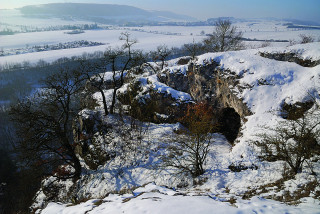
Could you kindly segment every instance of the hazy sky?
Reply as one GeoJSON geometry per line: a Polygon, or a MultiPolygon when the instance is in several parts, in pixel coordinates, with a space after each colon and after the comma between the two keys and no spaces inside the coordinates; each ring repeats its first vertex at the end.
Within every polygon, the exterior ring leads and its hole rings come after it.
{"type": "Polygon", "coordinates": [[[211,17],[230,16],[241,18],[259,18],[264,17],[287,18],[292,18],[306,20],[311,20],[320,22],[320,0],[0,0],[0,8],[14,8],[26,5],[63,2],[77,2],[82,3],[86,2],[91,3],[121,4],[135,6],[143,9],[154,10],[163,10],[170,11],[181,14],[189,15],[201,19],[206,19],[211,17]]]}

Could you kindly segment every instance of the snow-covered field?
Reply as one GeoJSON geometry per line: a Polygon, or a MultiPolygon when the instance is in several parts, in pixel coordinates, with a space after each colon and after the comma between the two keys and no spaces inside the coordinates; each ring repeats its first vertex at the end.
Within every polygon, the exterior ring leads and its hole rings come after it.
{"type": "Polygon", "coordinates": [[[92,22],[81,20],[64,20],[57,18],[52,18],[48,19],[44,18],[27,18],[23,16],[19,10],[18,10],[12,9],[14,10],[0,10],[0,31],[9,28],[15,31],[16,30],[21,30],[21,26],[25,26],[33,28],[38,28],[51,26],[64,25],[85,24],[93,24],[92,22]]]}
{"type": "MultiPolygon", "coordinates": [[[[72,35],[63,33],[67,31],[55,31],[41,32],[17,34],[16,35],[0,36],[0,48],[17,48],[21,47],[39,45],[53,44],[84,40],[104,43],[107,45],[103,45],[94,47],[79,48],[60,50],[23,54],[0,57],[0,64],[11,63],[17,63],[27,61],[35,63],[42,59],[48,62],[51,62],[57,59],[64,57],[81,56],[84,52],[91,53],[98,51],[104,51],[109,47],[120,47],[124,42],[119,40],[119,38],[122,32],[126,32],[128,29],[117,29],[113,30],[96,30],[86,31],[85,33],[72,35]]],[[[130,31],[132,38],[136,38],[138,42],[135,46],[136,49],[142,49],[145,51],[149,51],[154,50],[157,46],[165,44],[169,47],[179,47],[185,43],[191,43],[195,37],[195,42],[196,41],[200,41],[205,37],[196,37],[189,35],[178,36],[176,35],[166,35],[142,32],[130,31]]]]}
{"type": "MultiPolygon", "coordinates": [[[[146,51],[154,50],[159,45],[165,44],[169,47],[181,47],[183,44],[201,41],[206,37],[202,33],[209,34],[215,29],[211,26],[194,26],[190,27],[178,26],[145,26],[143,27],[113,27],[109,30],[88,30],[81,34],[65,34],[66,31],[51,31],[43,32],[21,33],[13,35],[0,35],[0,49],[23,48],[27,46],[42,45],[51,45],[83,40],[105,43],[106,45],[97,47],[75,48],[76,49],[49,51],[38,53],[31,53],[20,55],[8,56],[0,57],[0,65],[15,63],[21,63],[24,61],[35,63],[42,59],[49,63],[62,57],[81,56],[84,52],[91,53],[98,51],[103,51],[110,46],[114,47],[123,45],[119,38],[121,32],[127,31],[131,33],[132,37],[138,40],[138,44],[134,47],[146,51]]],[[[320,37],[320,30],[302,30],[294,31],[283,26],[284,22],[277,21],[259,20],[253,20],[246,22],[236,22],[235,25],[243,32],[245,38],[264,40],[299,40],[299,35],[304,34],[313,36],[317,41],[320,37]]],[[[3,10],[0,15],[0,31],[8,28],[13,30],[18,29],[23,25],[34,27],[43,27],[69,25],[84,24],[92,24],[92,23],[80,20],[39,19],[33,18],[26,18],[22,16],[15,10],[10,12],[3,10]]],[[[258,47],[263,42],[245,42],[250,47],[258,47]]],[[[290,43],[275,42],[270,44],[272,46],[285,46],[290,43]]]]}
{"type": "MultiPolygon", "coordinates": [[[[283,161],[269,162],[259,160],[256,148],[250,143],[261,130],[262,125],[272,126],[284,119],[273,113],[280,108],[283,102],[293,103],[310,99],[310,92],[314,92],[314,99],[319,105],[320,75],[320,65],[310,68],[301,66],[293,62],[282,62],[261,57],[258,52],[287,52],[296,53],[301,59],[320,59],[320,43],[314,43],[303,45],[297,45],[286,48],[268,48],[220,53],[210,53],[199,56],[195,63],[199,66],[204,66],[213,61],[218,62],[221,69],[232,72],[239,77],[239,86],[251,85],[240,91],[236,87],[232,89],[236,95],[244,101],[252,112],[251,116],[247,116],[241,131],[242,134],[233,148],[221,134],[212,134],[213,141],[207,162],[205,174],[199,178],[198,185],[192,185],[193,179],[187,176],[178,177],[171,174],[170,169],[160,170],[151,167],[158,159],[157,155],[162,154],[158,149],[161,144],[170,140],[174,130],[180,124],[149,124],[148,136],[145,140],[150,150],[155,152],[141,166],[123,168],[115,162],[108,163],[99,167],[97,171],[87,171],[79,182],[81,189],[77,196],[85,196],[91,200],[78,204],[49,203],[45,209],[37,211],[40,213],[48,214],[59,213],[93,213],[97,214],[108,213],[280,213],[320,213],[320,203],[319,198],[313,198],[315,192],[320,190],[318,186],[309,196],[301,198],[299,204],[290,206],[284,203],[266,198],[282,197],[286,199],[286,194],[297,194],[303,192],[303,185],[315,179],[320,179],[320,161],[314,162],[314,171],[318,176],[311,175],[309,167],[305,166],[302,172],[284,183],[282,189],[278,189],[275,183],[283,176],[283,161]],[[258,168],[234,172],[229,169],[230,164],[249,166],[253,164],[258,168]],[[256,191],[255,196],[248,199],[244,198],[247,192],[256,191]],[[267,185],[267,191],[262,191],[261,187],[267,185]],[[116,190],[117,194],[107,194],[116,190]],[[258,84],[265,79],[265,84],[258,84]],[[118,194],[122,191],[127,194],[118,194]]],[[[146,73],[139,77],[147,79],[146,83],[153,85],[153,88],[161,93],[171,93],[178,101],[187,96],[185,93],[180,93],[163,84],[158,82],[156,76],[146,73]],[[159,87],[166,89],[159,91],[159,87]]],[[[172,72],[180,72],[186,76],[186,65],[176,65],[177,60],[172,60],[168,63],[172,72]]],[[[45,197],[40,190],[35,206],[40,205],[45,197]]],[[[105,119],[113,123],[116,118],[111,116],[105,119]]],[[[62,182],[66,186],[70,186],[69,182],[62,182]]],[[[106,92],[107,97],[113,94],[106,92]]],[[[99,101],[99,93],[95,96],[99,101]]],[[[99,106],[96,110],[103,110],[99,106]]],[[[49,178],[46,182],[52,182],[49,178]]],[[[125,90],[126,85],[121,90],[125,90]]]]}

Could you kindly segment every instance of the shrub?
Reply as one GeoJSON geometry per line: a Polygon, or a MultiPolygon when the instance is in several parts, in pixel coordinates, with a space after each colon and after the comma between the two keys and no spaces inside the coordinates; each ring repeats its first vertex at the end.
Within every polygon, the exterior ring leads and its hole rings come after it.
{"type": "Polygon", "coordinates": [[[195,105],[189,105],[185,114],[181,119],[182,124],[188,128],[183,135],[179,135],[175,140],[177,142],[169,144],[168,149],[169,153],[168,156],[164,157],[163,160],[166,166],[174,167],[178,170],[177,174],[186,173],[190,173],[194,177],[201,175],[205,172],[204,166],[209,152],[209,148],[211,144],[211,137],[210,133],[214,127],[212,122],[213,118],[213,111],[211,107],[205,102],[200,103],[195,105]]]}
{"type": "Polygon", "coordinates": [[[274,127],[264,127],[265,132],[257,135],[261,140],[254,143],[261,149],[262,158],[268,160],[283,160],[287,164],[288,164],[293,174],[296,174],[302,171],[302,168],[305,161],[316,155],[320,155],[320,145],[319,141],[320,133],[320,121],[319,114],[316,110],[304,113],[300,118],[295,118],[291,120],[284,120],[280,122],[274,127]]]}
{"type": "Polygon", "coordinates": [[[302,44],[311,43],[315,41],[315,39],[310,35],[301,34],[299,35],[300,39],[300,43],[302,44]]]}

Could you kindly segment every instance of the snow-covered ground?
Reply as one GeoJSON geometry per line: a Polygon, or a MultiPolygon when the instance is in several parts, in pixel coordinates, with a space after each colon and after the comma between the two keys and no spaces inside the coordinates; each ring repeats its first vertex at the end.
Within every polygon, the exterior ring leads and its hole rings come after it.
{"type": "MultiPolygon", "coordinates": [[[[78,204],[49,203],[43,210],[38,210],[38,213],[156,213],[301,213],[320,213],[320,200],[312,198],[312,194],[307,197],[301,199],[300,204],[296,206],[289,206],[283,203],[265,198],[277,195],[281,196],[286,192],[302,191],[301,187],[315,178],[307,167],[298,175],[284,184],[283,190],[277,191],[277,186],[270,186],[268,191],[246,200],[242,198],[246,192],[277,181],[282,177],[283,169],[283,162],[279,161],[270,163],[260,161],[256,150],[250,143],[257,133],[261,132],[260,125],[266,125],[271,126],[282,120],[274,111],[278,110],[283,102],[292,103],[307,100],[311,91],[319,104],[320,76],[320,65],[312,68],[303,67],[292,62],[282,62],[261,57],[258,52],[294,52],[303,59],[320,60],[320,43],[315,43],[304,45],[297,45],[284,48],[289,43],[271,43],[273,47],[223,53],[209,53],[198,57],[196,64],[202,66],[213,61],[219,62],[221,69],[233,71],[239,78],[239,86],[251,86],[243,89],[233,88],[235,94],[245,102],[253,114],[247,117],[241,131],[242,135],[237,139],[237,143],[232,147],[221,134],[212,134],[213,141],[206,166],[206,173],[198,179],[198,185],[193,186],[193,179],[189,177],[176,177],[169,173],[171,169],[165,170],[158,170],[151,167],[156,163],[163,152],[158,150],[164,142],[173,141],[173,132],[180,124],[144,124],[149,127],[143,139],[143,143],[148,145],[151,152],[148,159],[143,160],[143,166],[122,168],[118,162],[105,163],[96,170],[86,169],[78,184],[81,188],[77,196],[89,200],[78,204]],[[250,169],[239,172],[233,172],[227,167],[231,164],[256,165],[258,169],[250,169]],[[259,82],[268,83],[263,85],[259,82]],[[113,192],[117,194],[108,194],[113,192]]],[[[200,35],[202,31],[210,34],[214,28],[209,26],[201,27],[164,26],[150,27],[131,28],[115,27],[109,30],[89,30],[84,33],[71,35],[60,31],[26,33],[4,36],[0,36],[0,48],[18,48],[36,45],[47,45],[84,40],[106,43],[108,45],[101,46],[48,51],[10,56],[0,57],[0,64],[28,61],[35,63],[41,59],[50,62],[62,57],[80,56],[85,52],[103,51],[109,46],[120,46],[124,43],[118,39],[122,31],[129,31],[133,38],[139,39],[136,48],[147,51],[155,49],[158,45],[165,44],[170,47],[178,47],[186,43],[201,41],[206,36],[200,35]]],[[[235,23],[244,33],[244,37],[252,39],[299,40],[299,34],[313,35],[317,41],[320,36],[320,30],[305,30],[293,31],[286,28],[281,22],[271,21],[260,22],[259,21],[235,23]]],[[[49,20],[35,19],[33,23],[16,14],[12,17],[2,18],[0,13],[0,22],[9,23],[11,28],[17,21],[21,25],[31,25],[44,27],[53,22],[57,25],[74,24],[86,24],[84,21],[49,20]]],[[[181,101],[190,100],[190,95],[171,88],[159,82],[156,76],[145,73],[142,79],[160,93],[166,93],[181,101]]],[[[169,63],[170,70],[187,75],[187,66],[178,66],[175,59],[169,63]]],[[[34,206],[41,205],[44,195],[40,190],[34,206]]],[[[320,165],[319,161],[314,164],[314,170],[320,180],[320,165]]],[[[112,91],[105,91],[107,98],[111,101],[112,91]]],[[[94,96],[98,101],[102,100],[98,92],[94,96]]],[[[116,119],[111,116],[106,119],[113,123],[116,119]]],[[[60,182],[68,189],[70,182],[60,182]]],[[[248,44],[259,45],[256,41],[248,44]]],[[[95,110],[102,110],[101,106],[95,110]]],[[[14,26],[17,30],[20,26],[14,26]]],[[[123,88],[118,91],[127,90],[123,88]]]]}
{"type": "Polygon", "coordinates": [[[26,18],[19,10],[15,9],[12,10],[0,10],[0,31],[4,30],[8,28],[12,29],[13,31],[20,30],[21,30],[21,26],[25,26],[33,28],[39,28],[53,26],[64,25],[85,24],[95,24],[92,22],[81,20],[64,20],[57,18],[26,18]]]}
{"type": "MultiPolygon", "coordinates": [[[[103,45],[94,47],[79,48],[59,50],[25,54],[0,57],[0,64],[11,63],[20,63],[24,61],[28,61],[32,63],[35,63],[42,59],[48,62],[51,62],[60,58],[64,57],[81,56],[84,52],[91,53],[98,51],[104,51],[109,47],[120,47],[124,42],[119,40],[119,38],[122,32],[126,32],[128,29],[117,29],[113,30],[91,30],[81,34],[65,34],[66,31],[55,31],[41,32],[17,34],[16,35],[0,36],[0,48],[15,48],[38,45],[48,45],[75,41],[86,40],[104,43],[107,45],[103,45]]],[[[140,49],[147,51],[155,50],[157,46],[165,44],[169,47],[179,47],[186,43],[192,43],[194,38],[196,42],[203,40],[204,36],[195,37],[191,35],[171,35],[157,34],[144,32],[130,31],[131,35],[131,38],[135,38],[139,41],[135,46],[136,49],[140,49]]]]}
{"type": "MultiPolygon", "coordinates": [[[[0,50],[4,49],[23,48],[27,46],[42,45],[50,45],[85,40],[104,43],[107,45],[97,47],[75,48],[76,49],[50,51],[38,53],[31,53],[20,55],[0,57],[0,65],[15,63],[21,63],[24,61],[35,63],[42,59],[48,62],[51,62],[63,57],[81,56],[83,52],[91,53],[98,51],[103,51],[109,46],[115,47],[123,44],[118,38],[122,32],[129,31],[134,39],[138,39],[138,44],[134,47],[146,51],[154,50],[159,45],[165,44],[169,47],[179,47],[184,44],[201,41],[206,37],[202,33],[209,34],[214,30],[214,26],[194,26],[190,27],[178,26],[145,26],[143,27],[111,27],[110,30],[88,30],[81,34],[64,34],[68,31],[51,31],[43,32],[21,33],[13,35],[0,35],[0,50]]],[[[317,41],[320,37],[320,30],[295,30],[289,29],[284,26],[284,22],[263,20],[253,20],[246,22],[236,22],[235,24],[244,34],[244,38],[263,40],[299,40],[299,34],[312,35],[317,41]]],[[[0,15],[0,31],[7,28],[18,29],[23,25],[35,27],[43,27],[82,24],[94,24],[80,20],[39,19],[35,18],[25,18],[17,11],[11,12],[3,10],[0,15]]],[[[289,42],[271,42],[270,46],[288,46],[289,42]]],[[[246,42],[247,47],[259,47],[262,42],[253,42],[246,42]]]]}
{"type": "Polygon", "coordinates": [[[232,206],[227,202],[220,201],[219,197],[213,197],[206,194],[199,194],[180,192],[150,183],[133,191],[133,193],[124,195],[112,194],[102,199],[94,199],[75,206],[69,206],[64,204],[54,203],[50,203],[45,210],[40,213],[45,214],[70,214],[74,213],[81,214],[118,214],[122,213],[139,214],[143,213],[158,214],[168,213],[173,214],[189,213],[200,214],[210,214],[208,213],[222,214],[257,213],[255,214],[288,213],[292,214],[309,213],[317,213],[319,207],[313,207],[309,205],[315,202],[313,200],[309,201],[310,204],[303,203],[296,207],[290,206],[270,200],[264,199],[259,197],[255,197],[249,200],[240,200],[232,206]]]}
{"type": "MultiPolygon", "coordinates": [[[[261,130],[262,125],[272,126],[283,119],[274,112],[280,108],[283,102],[292,103],[309,100],[311,92],[315,100],[319,105],[320,77],[320,65],[311,68],[301,66],[293,62],[282,62],[261,57],[258,52],[291,52],[298,53],[303,58],[320,59],[320,43],[314,43],[303,45],[297,45],[286,48],[268,48],[220,53],[208,53],[198,57],[196,62],[197,66],[203,66],[214,61],[219,63],[221,69],[226,71],[225,75],[229,75],[228,70],[239,77],[239,86],[251,86],[240,90],[233,88],[235,94],[244,101],[253,114],[247,117],[241,131],[242,135],[237,139],[237,143],[232,147],[221,134],[213,134],[208,160],[205,166],[206,173],[196,180],[198,185],[193,185],[194,179],[187,176],[178,177],[171,174],[172,169],[160,170],[152,167],[158,160],[158,156],[165,154],[161,150],[161,143],[173,140],[174,131],[180,124],[148,124],[148,134],[143,138],[149,149],[150,155],[140,166],[123,168],[115,162],[108,163],[100,167],[95,171],[87,170],[78,184],[82,187],[77,195],[81,198],[87,198],[88,201],[76,204],[49,203],[45,209],[37,211],[45,214],[60,213],[175,213],[320,213],[320,203],[319,198],[315,199],[313,193],[301,199],[297,205],[288,205],[281,202],[268,199],[277,196],[285,198],[287,193],[292,194],[304,191],[302,186],[315,179],[320,179],[320,161],[314,162],[314,171],[318,176],[311,175],[309,167],[305,166],[302,172],[284,183],[282,189],[278,189],[275,183],[283,177],[283,161],[272,162],[260,161],[255,147],[250,143],[261,130]],[[258,167],[237,172],[233,172],[227,167],[231,164],[249,166],[253,164],[258,167]],[[244,199],[248,191],[256,191],[255,196],[244,199]],[[266,187],[263,192],[259,187],[266,187]]],[[[162,87],[161,93],[173,93],[177,100],[187,97],[185,93],[180,93],[158,82],[156,76],[145,73],[142,77],[149,79],[145,83],[154,85],[155,91],[162,87]]],[[[174,71],[187,75],[185,65],[178,69],[177,60],[172,60],[168,63],[174,71]]],[[[40,191],[35,206],[40,205],[45,196],[40,191]]],[[[106,119],[115,124],[116,117],[110,116],[106,119]]],[[[61,182],[66,186],[71,184],[67,182],[61,182]]],[[[107,97],[113,94],[106,91],[107,97]]],[[[314,191],[320,191],[319,185],[314,191]]],[[[99,94],[94,95],[99,101],[99,94]]],[[[50,178],[46,182],[51,182],[50,178]]]]}

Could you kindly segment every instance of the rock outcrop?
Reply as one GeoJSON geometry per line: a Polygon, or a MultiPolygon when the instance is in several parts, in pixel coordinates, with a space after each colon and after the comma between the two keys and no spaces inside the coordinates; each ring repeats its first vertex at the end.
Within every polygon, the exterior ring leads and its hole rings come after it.
{"type": "Polygon", "coordinates": [[[275,52],[277,53],[260,52],[260,56],[270,59],[281,61],[293,62],[298,64],[304,67],[314,67],[320,64],[320,60],[304,59],[300,57],[295,53],[291,52],[279,53],[275,52]]]}
{"type": "Polygon", "coordinates": [[[196,101],[200,101],[205,100],[214,107],[219,109],[224,108],[233,108],[240,116],[242,118],[251,114],[250,110],[248,108],[245,103],[243,103],[242,99],[237,96],[237,91],[242,89],[243,86],[239,86],[239,77],[233,74],[232,71],[226,70],[221,69],[215,61],[211,63],[206,65],[196,65],[192,63],[189,63],[188,70],[185,74],[181,72],[173,72],[169,70],[165,70],[157,76],[161,82],[177,90],[185,92],[190,94],[192,98],[196,101]]]}
{"type": "Polygon", "coordinates": [[[193,100],[197,101],[206,101],[214,107],[218,125],[218,132],[224,134],[229,141],[232,142],[237,138],[241,125],[241,120],[245,121],[245,117],[251,114],[251,113],[247,106],[242,99],[237,96],[238,92],[244,88],[244,87],[239,84],[239,79],[240,77],[228,70],[224,70],[220,68],[218,63],[214,62],[204,65],[196,65],[192,63],[188,63],[188,68],[186,73],[180,72],[173,72],[170,70],[165,70],[157,76],[161,82],[177,90],[185,92],[190,94],[193,100]]]}

